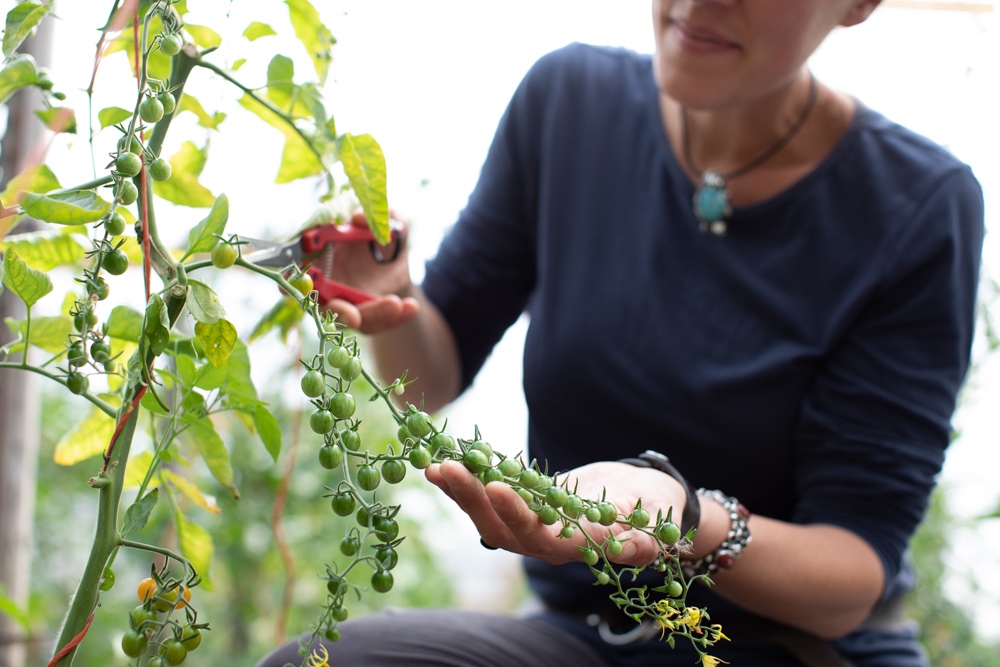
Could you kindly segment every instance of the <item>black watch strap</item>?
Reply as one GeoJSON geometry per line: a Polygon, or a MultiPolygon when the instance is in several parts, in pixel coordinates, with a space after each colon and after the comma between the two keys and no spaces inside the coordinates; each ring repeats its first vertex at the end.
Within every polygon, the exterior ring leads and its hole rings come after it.
{"type": "Polygon", "coordinates": [[[680,483],[686,492],[686,502],[680,526],[682,535],[686,536],[692,527],[697,529],[700,521],[701,509],[700,502],[695,489],[683,476],[664,454],[648,450],[635,458],[622,459],[621,462],[640,467],[653,468],[670,476],[680,483]]]}

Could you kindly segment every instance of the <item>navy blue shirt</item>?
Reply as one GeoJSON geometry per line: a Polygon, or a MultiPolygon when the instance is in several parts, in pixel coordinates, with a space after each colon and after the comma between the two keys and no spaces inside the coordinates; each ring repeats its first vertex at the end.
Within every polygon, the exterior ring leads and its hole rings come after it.
{"type": "MultiPolygon", "coordinates": [[[[663,126],[650,57],[627,51],[574,44],[540,59],[518,88],[498,128],[475,191],[426,272],[423,289],[446,317],[457,339],[466,388],[508,326],[526,310],[530,316],[524,355],[524,386],[529,412],[529,454],[558,471],[655,449],[666,454],[695,486],[721,489],[763,516],[799,523],[827,523],[850,529],[871,544],[886,568],[886,599],[906,588],[905,546],[922,517],[949,440],[951,414],[969,361],[983,224],[983,194],[969,169],[945,150],[859,104],[853,123],[834,150],[814,171],[773,199],[735,210],[724,238],[701,232],[691,208],[694,187],[675,159],[663,126]]],[[[530,583],[543,600],[583,608],[605,594],[584,566],[527,562],[530,583]]],[[[696,603],[735,614],[745,613],[703,590],[696,603]]],[[[914,665],[920,662],[875,660],[871,665],[914,665]]]]}

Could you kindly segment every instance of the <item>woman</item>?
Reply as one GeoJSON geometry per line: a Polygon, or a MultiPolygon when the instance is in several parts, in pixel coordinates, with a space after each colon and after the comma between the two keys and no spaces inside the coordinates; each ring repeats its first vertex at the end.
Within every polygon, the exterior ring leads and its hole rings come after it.
{"type": "MultiPolygon", "coordinates": [[[[444,406],[468,386],[502,332],[526,310],[530,317],[524,360],[530,456],[579,480],[582,496],[607,494],[624,510],[640,497],[650,510],[700,505],[701,518],[689,557],[695,566],[712,565],[713,589],[692,589],[690,601],[707,608],[733,642],[718,644],[712,655],[742,666],[855,664],[888,667],[925,666],[911,627],[897,612],[912,581],[904,550],[923,513],[948,442],[949,422],[968,363],[983,224],[982,194],[970,170],[938,147],[814,79],[805,62],[833,28],[863,23],[881,0],[653,0],[654,56],[574,44],[541,59],[521,84],[502,120],[476,189],[419,288],[411,284],[405,262],[377,268],[364,253],[338,250],[338,278],[387,296],[360,307],[332,302],[342,321],[367,333],[384,378],[409,370],[429,410],[444,406]],[[711,490],[691,500],[680,477],[619,461],[649,449],[665,453],[692,486],[711,490]],[[746,522],[735,499],[754,512],[746,522]]],[[[670,648],[615,614],[570,540],[559,540],[505,484],[482,485],[458,463],[428,468],[427,476],[469,514],[486,544],[525,555],[530,584],[546,609],[532,619],[497,619],[445,612],[371,618],[345,625],[331,664],[472,664],[677,665],[695,662],[689,647],[670,648]]],[[[619,562],[648,565],[656,547],[641,534],[631,534],[619,562]]],[[[288,646],[264,664],[296,660],[288,646]]]]}

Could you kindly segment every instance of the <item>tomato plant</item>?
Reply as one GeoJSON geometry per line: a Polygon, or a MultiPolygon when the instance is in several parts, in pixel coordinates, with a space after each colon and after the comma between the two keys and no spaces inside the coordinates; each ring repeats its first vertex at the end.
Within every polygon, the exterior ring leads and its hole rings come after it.
{"type": "MultiPolygon", "coordinates": [[[[71,665],[104,596],[117,595],[112,566],[121,553],[139,554],[160,563],[136,587],[139,604],[120,619],[122,651],[148,665],[177,665],[190,659],[209,627],[199,607],[201,585],[211,573],[212,533],[197,522],[194,509],[217,509],[211,494],[164,463],[201,464],[219,490],[238,500],[240,478],[253,472],[237,470],[216,423],[226,413],[258,438],[275,462],[283,447],[280,424],[251,379],[248,342],[271,330],[307,332],[300,384],[318,454],[319,471],[337,481],[324,494],[336,516],[356,518],[338,544],[343,561],[325,564],[325,599],[311,635],[337,639],[349,604],[367,590],[389,592],[401,553],[400,506],[386,503],[380,483],[402,483],[409,465],[419,470],[441,461],[459,461],[486,483],[509,483],[553,533],[585,543],[579,557],[618,602],[640,615],[663,615],[647,593],[621,580],[610,559],[622,551],[617,538],[589,535],[580,517],[613,530],[642,530],[661,544],[658,568],[665,572],[663,592],[683,603],[678,556],[676,526],[658,515],[654,523],[640,503],[624,515],[609,501],[579,497],[564,477],[495,450],[477,431],[468,439],[454,437],[419,405],[395,403],[417,381],[401,377],[386,386],[365,367],[360,338],[332,318],[319,304],[307,266],[264,267],[250,261],[241,253],[243,229],[230,228],[228,196],[213,193],[198,180],[209,155],[192,140],[174,140],[172,121],[185,113],[197,118],[198,127],[218,131],[226,113],[209,111],[187,90],[190,82],[208,77],[236,108],[280,132],[286,143],[277,169],[279,182],[318,178],[320,225],[346,223],[336,205],[359,204],[378,244],[390,240],[384,157],[374,137],[340,131],[322,95],[335,41],[310,0],[281,2],[313,68],[304,78],[291,57],[275,53],[266,67],[266,81],[242,81],[241,59],[220,56],[221,35],[208,27],[186,23],[187,2],[171,0],[108,3],[109,19],[94,22],[100,36],[93,69],[105,72],[104,56],[124,51],[129,68],[112,87],[125,106],[88,111],[93,89],[75,113],[84,114],[93,140],[82,160],[94,179],[63,187],[50,164],[32,164],[2,194],[0,286],[24,302],[27,316],[11,325],[20,338],[0,349],[0,373],[32,372],[62,385],[93,411],[73,435],[72,463],[90,461],[99,510],[91,552],[57,638],[50,667],[71,665]],[[242,339],[213,285],[209,268],[239,269],[271,283],[276,306],[242,339]],[[395,425],[399,443],[373,449],[374,437],[362,436],[359,404],[372,398],[395,425]],[[76,272],[70,294],[44,314],[35,306],[56,289],[47,272],[60,265],[76,272]],[[181,248],[169,245],[160,230],[176,231],[175,206],[207,210],[202,221],[183,229],[181,248]],[[138,539],[156,511],[172,527],[176,548],[138,539]],[[59,244],[49,235],[4,235],[27,216],[58,228],[59,244]],[[41,361],[11,359],[31,347],[41,361]],[[144,447],[132,446],[139,433],[144,447]],[[347,577],[357,567],[364,576],[347,577]]],[[[36,89],[47,108],[71,110],[59,88],[76,85],[39,69],[31,56],[16,52],[22,41],[51,10],[51,3],[21,3],[6,16],[0,103],[21,89],[36,89]]],[[[712,630],[680,624],[671,633],[708,641],[712,630]]],[[[274,34],[273,28],[255,21],[242,36],[274,34]]]]}

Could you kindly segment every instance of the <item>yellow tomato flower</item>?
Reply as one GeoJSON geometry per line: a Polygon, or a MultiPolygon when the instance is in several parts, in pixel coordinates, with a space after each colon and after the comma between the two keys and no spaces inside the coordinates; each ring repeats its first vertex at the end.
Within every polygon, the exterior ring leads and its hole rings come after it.
{"type": "Polygon", "coordinates": [[[729,664],[729,663],[718,658],[704,653],[701,657],[701,661],[702,667],[716,667],[720,664],[729,664]]]}
{"type": "Polygon", "coordinates": [[[330,667],[328,661],[329,655],[324,646],[320,645],[318,648],[313,650],[309,657],[308,667],[330,667]]]}

